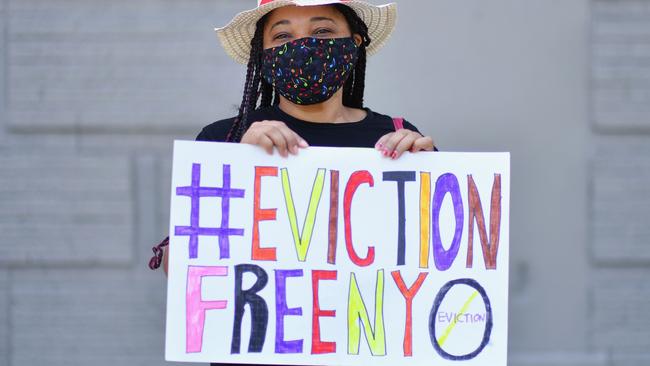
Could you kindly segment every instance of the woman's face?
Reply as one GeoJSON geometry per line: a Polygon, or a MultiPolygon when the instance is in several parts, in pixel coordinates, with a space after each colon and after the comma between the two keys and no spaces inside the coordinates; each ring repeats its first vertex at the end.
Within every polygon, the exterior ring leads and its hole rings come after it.
{"type": "MultiPolygon", "coordinates": [[[[307,37],[326,38],[342,38],[351,36],[351,31],[347,22],[344,16],[332,6],[324,5],[319,6],[287,6],[276,9],[269,14],[264,27],[264,32],[263,47],[266,49],[278,46],[293,40],[307,37]]],[[[360,35],[354,34],[355,42],[359,45],[362,40],[360,35]]]]}

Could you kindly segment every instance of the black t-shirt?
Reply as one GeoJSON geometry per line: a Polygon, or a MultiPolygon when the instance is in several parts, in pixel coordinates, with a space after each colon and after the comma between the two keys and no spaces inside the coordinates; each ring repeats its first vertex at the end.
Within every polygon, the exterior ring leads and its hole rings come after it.
{"type": "MultiPolygon", "coordinates": [[[[310,146],[339,147],[374,147],[377,141],[386,134],[395,131],[393,120],[390,116],[377,113],[366,107],[367,116],[362,121],[347,123],[324,123],[303,121],[283,112],[277,105],[259,109],[249,114],[249,121],[275,120],[284,122],[288,127],[308,142],[310,146]]],[[[224,141],[235,119],[234,117],[215,122],[204,127],[197,137],[196,141],[215,141],[220,142],[224,141]]],[[[417,128],[405,120],[403,124],[404,128],[419,132],[417,128]]],[[[242,365],[211,363],[210,366],[240,366],[242,365]]]]}
{"type": "MultiPolygon", "coordinates": [[[[288,127],[308,142],[310,146],[339,147],[374,147],[376,143],[382,136],[395,130],[392,118],[365,108],[367,115],[362,121],[346,123],[325,123],[304,121],[296,118],[284,112],[277,106],[272,106],[259,109],[250,113],[248,117],[249,121],[254,122],[266,120],[275,120],[284,122],[288,127]]],[[[195,140],[202,141],[224,141],[235,119],[234,117],[215,122],[203,128],[195,140]]],[[[404,120],[404,128],[419,132],[417,128],[408,122],[404,120]]]]}

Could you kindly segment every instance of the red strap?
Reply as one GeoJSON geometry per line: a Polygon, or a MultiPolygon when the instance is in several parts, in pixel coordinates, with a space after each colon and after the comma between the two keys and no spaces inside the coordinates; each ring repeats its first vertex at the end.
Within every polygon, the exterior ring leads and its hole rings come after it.
{"type": "Polygon", "coordinates": [[[395,117],[397,118],[393,118],[393,122],[394,124],[395,130],[403,129],[404,127],[403,125],[404,119],[400,117],[395,117]]]}

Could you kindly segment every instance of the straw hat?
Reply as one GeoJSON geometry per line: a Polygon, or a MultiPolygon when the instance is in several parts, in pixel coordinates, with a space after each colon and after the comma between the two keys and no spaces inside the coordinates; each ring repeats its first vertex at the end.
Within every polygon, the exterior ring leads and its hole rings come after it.
{"type": "Polygon", "coordinates": [[[395,27],[397,11],[397,5],[394,3],[378,6],[371,4],[366,1],[356,0],[258,0],[257,8],[239,13],[229,24],[221,28],[215,28],[218,37],[227,54],[239,63],[247,64],[251,49],[250,42],[254,35],[257,21],[266,14],[277,8],[289,5],[310,6],[340,3],[350,7],[355,11],[368,27],[368,32],[371,42],[367,49],[368,56],[376,53],[385,43],[395,27]]]}

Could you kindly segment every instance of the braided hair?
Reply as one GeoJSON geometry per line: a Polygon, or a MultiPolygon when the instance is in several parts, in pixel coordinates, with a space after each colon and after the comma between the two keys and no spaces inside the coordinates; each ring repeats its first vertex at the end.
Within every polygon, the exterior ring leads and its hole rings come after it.
{"type": "MultiPolygon", "coordinates": [[[[256,23],[256,30],[251,41],[251,50],[247,70],[242,101],[236,118],[226,138],[227,142],[239,142],[250,125],[248,118],[249,114],[258,108],[266,107],[279,104],[279,95],[274,89],[262,76],[263,36],[264,27],[268,17],[268,13],[256,23]]],[[[362,42],[359,48],[358,60],[353,71],[346,81],[343,87],[343,105],[354,108],[363,108],[363,104],[365,85],[366,61],[366,49],[371,40],[368,34],[368,27],[352,8],[341,4],[332,4],[345,18],[353,35],[357,34],[362,37],[362,42]]]]}

